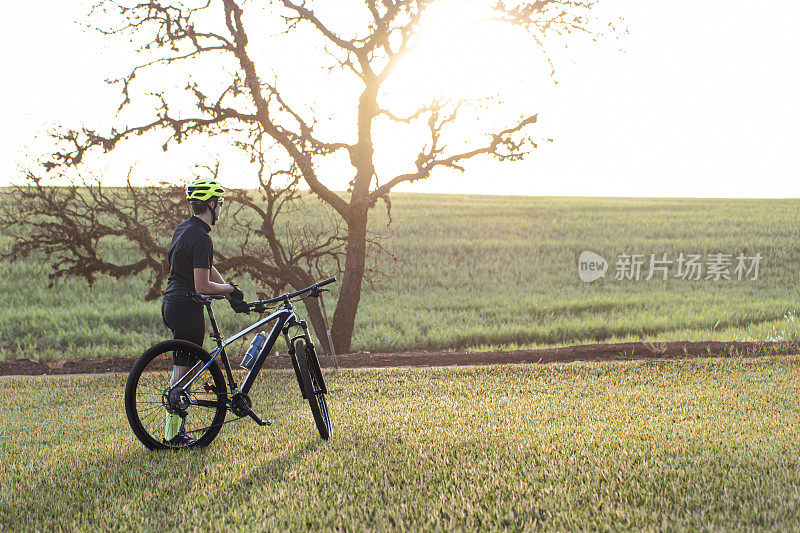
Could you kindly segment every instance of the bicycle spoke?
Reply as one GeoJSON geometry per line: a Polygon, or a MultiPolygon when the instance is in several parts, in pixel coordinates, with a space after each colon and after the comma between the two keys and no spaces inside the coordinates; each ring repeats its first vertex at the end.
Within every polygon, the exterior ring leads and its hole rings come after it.
{"type": "Polygon", "coordinates": [[[155,390],[161,394],[169,387],[167,386],[159,386],[148,384],[145,385],[146,388],[151,388],[155,390]]]}
{"type": "Polygon", "coordinates": [[[142,420],[143,425],[145,425],[144,422],[147,421],[156,420],[156,417],[158,413],[157,411],[153,411],[149,413],[142,420]]]}
{"type": "MultiPolygon", "coordinates": [[[[158,442],[162,441],[164,425],[162,416],[166,414],[164,403],[164,395],[171,385],[172,379],[172,372],[157,370],[152,372],[142,372],[138,381],[138,390],[135,401],[136,407],[142,426],[152,439],[158,442]]],[[[190,404],[186,417],[182,425],[184,434],[191,435],[199,438],[215,427],[213,423],[220,408],[225,409],[221,395],[214,390],[205,390],[204,386],[216,386],[213,374],[210,369],[206,369],[202,375],[198,375],[192,385],[195,391],[190,390],[186,391],[194,401],[202,401],[208,405],[190,404]]],[[[192,372],[196,372],[201,366],[197,365],[187,373],[184,382],[192,378],[192,372]]],[[[151,361],[153,365],[160,366],[159,361],[151,361]]]]}
{"type": "Polygon", "coordinates": [[[148,413],[154,410],[163,410],[163,406],[159,404],[157,405],[153,405],[147,406],[138,410],[143,413],[148,413]]]}

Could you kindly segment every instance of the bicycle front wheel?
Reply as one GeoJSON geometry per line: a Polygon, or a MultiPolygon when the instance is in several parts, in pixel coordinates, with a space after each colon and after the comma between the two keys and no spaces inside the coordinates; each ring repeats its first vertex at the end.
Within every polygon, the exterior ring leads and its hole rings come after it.
{"type": "MultiPolygon", "coordinates": [[[[215,362],[202,370],[211,357],[205,350],[193,343],[181,340],[168,340],[155,345],[143,353],[134,365],[128,377],[124,395],[126,412],[131,428],[138,439],[150,450],[208,446],[220,432],[226,413],[227,396],[224,375],[215,362]],[[164,441],[166,417],[169,412],[175,412],[175,395],[170,399],[170,386],[173,373],[173,353],[176,349],[192,355],[198,360],[189,370],[187,381],[196,374],[201,373],[186,392],[181,405],[181,433],[189,438],[178,444],[164,441]]],[[[173,395],[181,392],[173,390],[173,395]]]]}
{"type": "Polygon", "coordinates": [[[322,439],[327,439],[333,436],[333,428],[325,397],[324,383],[320,383],[316,373],[310,371],[309,357],[315,357],[314,351],[307,349],[304,339],[297,339],[294,344],[294,356],[296,364],[295,368],[303,397],[308,400],[316,426],[322,439]]]}

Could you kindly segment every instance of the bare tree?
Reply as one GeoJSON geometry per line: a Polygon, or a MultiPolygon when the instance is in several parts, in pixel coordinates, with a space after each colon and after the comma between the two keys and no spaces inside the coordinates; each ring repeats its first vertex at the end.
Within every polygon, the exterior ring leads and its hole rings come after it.
{"type": "MultiPolygon", "coordinates": [[[[0,255],[0,259],[15,261],[34,255],[47,258],[51,266],[50,287],[62,277],[80,277],[93,284],[98,274],[119,279],[139,274],[147,274],[149,287],[145,299],[151,300],[161,296],[169,271],[165,259],[172,229],[188,215],[184,185],[163,182],[158,186],[132,186],[129,178],[125,187],[106,187],[99,178],[60,186],[44,186],[36,176],[29,174],[25,184],[15,186],[9,196],[14,199],[0,204],[0,229],[13,240],[8,250],[0,255]],[[113,253],[103,253],[110,248],[109,239],[115,237],[123,241],[127,249],[114,242],[113,253]]],[[[295,215],[303,211],[305,202],[297,188],[297,178],[275,184],[276,172],[265,177],[263,161],[259,171],[260,187],[255,195],[249,191],[228,189],[225,228],[237,238],[219,239],[214,251],[215,266],[226,275],[240,276],[249,275],[270,289],[272,293],[258,293],[261,298],[271,297],[288,286],[308,286],[331,270],[340,272],[346,238],[343,234],[341,220],[322,210],[314,210],[315,222],[293,226],[279,223],[279,217],[295,215]]],[[[325,329],[316,299],[305,299],[305,303],[315,332],[324,339],[325,329]]],[[[370,241],[378,255],[384,252],[380,240],[371,236],[370,241]]],[[[371,282],[383,273],[376,268],[369,268],[366,276],[371,282]]],[[[219,166],[198,169],[203,174],[217,175],[219,166]]]]}
{"type": "MultiPolygon", "coordinates": [[[[236,66],[229,73],[219,72],[223,90],[212,91],[189,79],[185,91],[194,103],[194,114],[175,113],[166,93],[156,93],[160,103],[152,120],[116,128],[105,133],[87,129],[63,130],[55,135],[61,146],[42,163],[48,172],[80,165],[89,151],[110,152],[124,141],[138,135],[166,135],[163,149],[197,135],[227,133],[237,147],[250,151],[264,168],[262,141],[279,150],[285,164],[262,174],[262,190],[271,191],[270,179],[280,176],[289,178],[289,190],[301,184],[333,211],[342,225],[339,231],[298,236],[305,243],[300,257],[288,257],[280,251],[274,232],[275,213],[270,210],[270,193],[266,193],[267,207],[237,195],[238,207],[255,212],[264,223],[258,229],[266,244],[258,251],[277,261],[273,266],[252,259],[255,252],[246,236],[239,255],[221,258],[221,263],[263,279],[275,279],[298,288],[312,279],[306,269],[320,259],[343,259],[340,293],[333,319],[332,329],[336,351],[349,351],[367,263],[369,242],[368,213],[381,200],[390,208],[390,191],[399,184],[427,179],[436,168],[464,169],[464,162],[478,156],[489,156],[503,162],[523,159],[537,145],[528,132],[538,117],[521,109],[517,119],[480,137],[460,140],[451,125],[463,114],[463,102],[435,100],[402,117],[380,105],[379,91],[404,57],[414,48],[424,13],[438,0],[365,0],[353,10],[362,10],[364,26],[347,36],[317,14],[319,6],[311,1],[273,0],[267,16],[280,17],[286,35],[309,30],[324,43],[331,69],[351,75],[358,83],[355,138],[321,139],[313,116],[291,103],[297,99],[279,90],[277,79],[268,79],[256,66],[254,45],[248,43],[260,30],[255,17],[247,18],[244,11],[257,12],[255,3],[242,0],[209,0],[195,7],[159,0],[152,0],[126,5],[107,0],[96,5],[93,12],[120,22],[117,26],[104,25],[99,29],[107,35],[128,34],[143,41],[142,48],[152,55],[120,79],[123,108],[133,101],[137,75],[156,66],[191,69],[199,57],[223,58],[236,66]],[[409,162],[408,171],[380,178],[375,169],[374,123],[378,118],[396,124],[421,124],[427,130],[415,159],[409,162]],[[347,155],[353,171],[345,197],[328,188],[319,173],[321,162],[342,152],[347,155]],[[468,146],[460,150],[449,146],[468,146]]],[[[596,37],[592,16],[595,0],[538,0],[533,2],[493,3],[493,20],[526,29],[540,45],[545,36],[584,32],[596,37]]],[[[93,254],[91,242],[99,232],[119,232],[118,225],[99,228],[98,222],[70,211],[57,230],[74,234],[74,241],[64,241],[74,258],[57,266],[55,276],[77,274],[89,278],[96,273],[116,275],[153,268],[151,297],[163,280],[163,268],[149,259],[130,265],[110,266],[93,254]]],[[[148,258],[157,250],[145,234],[121,233],[146,249],[148,258]]],[[[47,241],[32,241],[11,253],[26,253],[32,246],[47,249],[47,241]]],[[[75,203],[81,195],[69,189],[41,195],[63,194],[75,203]]],[[[131,214],[112,213],[122,225],[131,214]]],[[[89,190],[102,203],[99,187],[89,190]]]]}

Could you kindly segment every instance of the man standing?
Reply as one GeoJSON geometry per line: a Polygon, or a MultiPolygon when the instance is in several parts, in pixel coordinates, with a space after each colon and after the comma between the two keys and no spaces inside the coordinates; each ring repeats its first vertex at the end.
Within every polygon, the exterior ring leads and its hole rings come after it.
{"type": "MultiPolygon", "coordinates": [[[[205,334],[203,304],[192,300],[190,293],[227,295],[233,308],[244,299],[243,292],[236,285],[227,283],[213,266],[213,244],[209,233],[219,217],[225,191],[215,179],[205,178],[192,182],[187,188],[187,199],[190,203],[193,215],[178,225],[174,232],[168,253],[169,271],[168,280],[162,303],[162,317],[165,323],[172,331],[175,339],[187,340],[202,347],[205,334]]],[[[164,444],[181,446],[193,443],[192,437],[184,432],[185,415],[168,411],[166,416],[164,444]]],[[[174,384],[187,373],[196,360],[192,354],[175,350],[173,354],[173,375],[170,385],[174,384]]]]}

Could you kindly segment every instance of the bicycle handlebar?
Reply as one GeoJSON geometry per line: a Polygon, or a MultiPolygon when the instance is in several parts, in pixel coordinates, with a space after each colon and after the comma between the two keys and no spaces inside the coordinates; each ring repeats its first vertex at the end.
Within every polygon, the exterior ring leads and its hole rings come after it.
{"type": "Polygon", "coordinates": [[[249,305],[261,304],[264,305],[275,302],[287,300],[296,296],[298,296],[307,292],[311,292],[323,286],[327,285],[336,281],[336,277],[335,276],[316,283],[303,289],[290,293],[284,294],[280,296],[254,302],[250,302],[249,305]]]}
{"type": "MultiPolygon", "coordinates": [[[[336,281],[336,276],[323,280],[303,289],[291,293],[287,293],[280,296],[271,298],[266,300],[261,300],[247,303],[247,305],[253,308],[257,306],[264,306],[267,304],[290,299],[305,293],[315,291],[321,287],[327,285],[336,281]]],[[[192,293],[191,297],[197,301],[207,301],[212,300],[223,299],[227,296],[221,295],[211,295],[196,293],[192,293]]]]}

